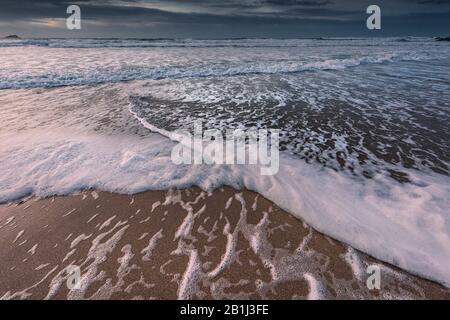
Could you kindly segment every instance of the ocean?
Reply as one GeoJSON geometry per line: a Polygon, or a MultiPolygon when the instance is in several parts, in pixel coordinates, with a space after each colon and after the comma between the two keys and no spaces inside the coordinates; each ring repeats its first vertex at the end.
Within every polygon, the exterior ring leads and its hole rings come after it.
{"type": "Polygon", "coordinates": [[[355,248],[408,271],[450,286],[450,121],[450,45],[430,38],[395,38],[247,39],[213,40],[169,39],[58,39],[0,40],[0,202],[9,202],[31,195],[41,197],[66,194],[88,188],[129,194],[143,191],[198,186],[208,191],[224,185],[256,191],[316,229],[355,248]],[[178,129],[191,130],[196,120],[201,120],[205,129],[280,129],[280,171],[274,176],[260,176],[257,165],[176,165],[171,162],[171,150],[175,144],[170,133],[178,129]]]}

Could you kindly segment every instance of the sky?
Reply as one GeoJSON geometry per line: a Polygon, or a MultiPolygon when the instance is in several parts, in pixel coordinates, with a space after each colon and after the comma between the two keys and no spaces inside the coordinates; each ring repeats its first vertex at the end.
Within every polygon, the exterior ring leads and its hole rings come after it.
{"type": "Polygon", "coordinates": [[[25,38],[45,38],[49,37],[76,38],[215,38],[240,38],[244,37],[281,38],[369,36],[450,36],[450,0],[108,0],[104,1],[98,0],[0,0],[0,37],[15,34],[25,38]],[[366,27],[367,7],[373,3],[381,8],[382,29],[369,31],[366,27]],[[81,8],[81,30],[70,30],[66,28],[67,6],[75,4],[81,8]]]}

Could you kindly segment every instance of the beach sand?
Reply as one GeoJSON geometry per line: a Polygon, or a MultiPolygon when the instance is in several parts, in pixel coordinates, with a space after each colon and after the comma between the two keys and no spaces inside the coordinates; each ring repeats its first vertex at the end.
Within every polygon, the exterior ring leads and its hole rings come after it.
{"type": "Polygon", "coordinates": [[[122,195],[88,190],[72,195],[42,199],[32,198],[0,206],[0,298],[8,299],[278,299],[450,299],[450,291],[438,284],[409,274],[394,267],[376,260],[314,230],[256,193],[225,188],[209,193],[194,188],[185,190],[151,191],[135,195],[122,195]],[[366,285],[368,265],[378,265],[381,276],[381,289],[369,290],[366,285]],[[76,267],[80,272],[81,280],[70,291],[67,283],[73,283],[76,267]]]}

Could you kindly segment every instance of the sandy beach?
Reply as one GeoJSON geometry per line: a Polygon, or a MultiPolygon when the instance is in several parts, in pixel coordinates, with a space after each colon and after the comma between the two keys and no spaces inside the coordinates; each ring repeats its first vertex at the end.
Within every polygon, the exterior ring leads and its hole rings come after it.
{"type": "Polygon", "coordinates": [[[87,190],[73,195],[43,199],[31,198],[0,206],[0,298],[5,299],[277,299],[450,299],[450,291],[439,284],[411,275],[359,252],[314,230],[256,193],[225,188],[209,193],[194,188],[185,190],[151,191],[135,195],[123,195],[87,190]],[[381,290],[369,290],[366,285],[367,275],[366,270],[369,265],[378,265],[381,271],[381,290]],[[79,267],[81,279],[78,286],[68,290],[68,266],[79,267]]]}
{"type": "MultiPolygon", "coordinates": [[[[309,307],[316,315],[340,306],[346,315],[360,315],[339,300],[369,300],[371,313],[392,314],[383,307],[404,307],[404,303],[388,303],[384,300],[450,300],[450,0],[416,1],[394,0],[372,3],[357,1],[287,0],[183,0],[91,1],[4,0],[0,7],[0,301],[18,311],[16,300],[55,300],[65,304],[64,313],[86,312],[86,306],[105,300],[108,305],[100,309],[127,316],[139,309],[122,307],[131,300],[144,300],[143,306],[151,317],[159,313],[171,319],[195,316],[209,318],[275,318],[279,312],[302,316],[309,307]],[[322,300],[322,307],[301,300],[322,300]]],[[[417,314],[410,302],[404,310],[417,314]]]]}

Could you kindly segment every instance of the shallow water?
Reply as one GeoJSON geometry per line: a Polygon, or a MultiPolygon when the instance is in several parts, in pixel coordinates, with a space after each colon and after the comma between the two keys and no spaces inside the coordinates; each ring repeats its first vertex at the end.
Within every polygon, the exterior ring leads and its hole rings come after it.
{"type": "Polygon", "coordinates": [[[450,260],[450,180],[449,176],[450,148],[449,120],[450,96],[450,46],[425,38],[387,39],[274,40],[157,40],[38,40],[0,41],[0,140],[0,201],[6,202],[31,194],[42,196],[67,193],[86,188],[129,193],[147,190],[196,185],[209,190],[224,184],[257,191],[320,231],[387,262],[446,284],[450,284],[450,274],[447,267],[450,260]],[[170,160],[170,151],[175,143],[146,129],[160,129],[167,133],[180,128],[191,129],[193,121],[202,119],[205,128],[258,128],[281,129],[281,170],[275,177],[262,177],[254,166],[176,166],[170,160]]]}

